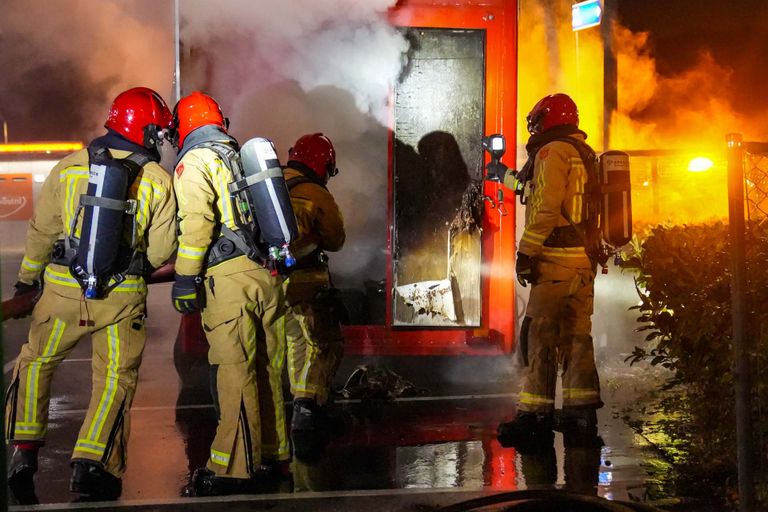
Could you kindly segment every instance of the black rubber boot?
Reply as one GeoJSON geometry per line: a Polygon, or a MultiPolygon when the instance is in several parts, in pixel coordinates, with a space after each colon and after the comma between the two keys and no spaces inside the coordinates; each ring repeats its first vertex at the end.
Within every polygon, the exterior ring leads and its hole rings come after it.
{"type": "Polygon", "coordinates": [[[311,463],[317,461],[323,453],[328,439],[323,427],[323,412],[314,400],[301,398],[294,400],[293,412],[291,422],[291,438],[293,445],[294,456],[299,460],[306,463],[311,463]]]}
{"type": "Polygon", "coordinates": [[[33,477],[38,468],[37,460],[38,448],[28,449],[20,449],[16,446],[9,464],[8,479],[8,484],[14,499],[20,505],[30,505],[39,503],[35,490],[33,477]]]}
{"type": "Polygon", "coordinates": [[[604,446],[604,442],[602,438],[597,435],[597,428],[588,428],[586,429],[571,429],[563,431],[564,446],[567,448],[600,448],[604,446]]]}
{"type": "Polygon", "coordinates": [[[596,408],[592,407],[581,408],[565,407],[562,410],[557,412],[555,416],[555,430],[562,432],[577,430],[583,432],[596,432],[597,428],[597,419],[596,408]]]}
{"type": "Polygon", "coordinates": [[[256,468],[250,480],[252,489],[254,493],[267,493],[292,492],[292,477],[290,470],[289,464],[286,460],[285,462],[264,462],[256,468]]]}
{"type": "Polygon", "coordinates": [[[291,432],[298,431],[312,431],[317,430],[318,426],[319,413],[318,411],[319,407],[313,399],[300,398],[293,401],[293,412],[291,422],[291,432]]]}
{"type": "Polygon", "coordinates": [[[554,439],[554,423],[552,414],[542,413],[519,412],[514,420],[500,424],[497,430],[499,442],[505,447],[514,447],[523,454],[533,454],[552,446],[554,439]]]}
{"type": "Polygon", "coordinates": [[[563,433],[564,437],[564,442],[567,446],[580,447],[598,447],[603,445],[602,439],[598,436],[597,427],[597,417],[595,407],[579,408],[564,407],[556,416],[555,429],[563,433]]]}
{"type": "Polygon", "coordinates": [[[217,496],[243,494],[252,494],[276,491],[282,475],[279,465],[273,464],[265,464],[257,467],[251,478],[235,478],[218,476],[212,471],[204,467],[195,470],[189,483],[182,491],[182,496],[189,497],[217,496]]]}
{"type": "Polygon", "coordinates": [[[122,490],[122,483],[121,479],[107,472],[100,463],[85,459],[78,459],[71,462],[72,471],[72,475],[70,483],[70,491],[74,493],[80,494],[82,501],[110,501],[115,500],[120,497],[122,490]]]}

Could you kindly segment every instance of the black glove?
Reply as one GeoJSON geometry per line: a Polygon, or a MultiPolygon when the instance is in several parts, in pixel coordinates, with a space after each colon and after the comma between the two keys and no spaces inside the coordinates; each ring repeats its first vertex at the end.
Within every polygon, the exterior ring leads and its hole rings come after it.
{"type": "Polygon", "coordinates": [[[518,281],[523,287],[526,287],[528,283],[534,284],[538,276],[535,267],[535,260],[528,255],[517,252],[516,269],[516,273],[518,281]]]}
{"type": "Polygon", "coordinates": [[[15,290],[14,297],[16,297],[27,294],[27,293],[35,291],[35,292],[40,290],[40,285],[38,281],[33,281],[32,285],[19,281],[14,285],[15,290]]]}
{"type": "Polygon", "coordinates": [[[492,162],[486,165],[487,171],[485,178],[486,180],[502,182],[503,183],[508,167],[501,162],[492,162]]]}
{"type": "Polygon", "coordinates": [[[202,291],[200,287],[202,280],[199,276],[187,276],[175,274],[175,280],[172,289],[172,302],[175,309],[182,314],[189,314],[201,309],[202,303],[202,291]]]}

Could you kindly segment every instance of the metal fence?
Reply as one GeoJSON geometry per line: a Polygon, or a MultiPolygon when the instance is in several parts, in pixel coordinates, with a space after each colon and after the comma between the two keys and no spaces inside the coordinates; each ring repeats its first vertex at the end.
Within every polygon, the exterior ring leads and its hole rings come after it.
{"type": "MultiPolygon", "coordinates": [[[[728,173],[726,158],[720,153],[708,155],[714,165],[704,172],[690,172],[688,168],[691,160],[699,154],[689,150],[628,150],[631,157],[633,218],[639,225],[663,223],[680,224],[704,222],[728,219],[727,185],[728,173]]],[[[756,142],[742,142],[744,178],[747,220],[764,221],[768,218],[768,143],[756,142]]]]}
{"type": "Polygon", "coordinates": [[[728,214],[727,193],[727,167],[724,155],[720,152],[710,151],[707,155],[690,151],[680,150],[630,150],[631,167],[633,220],[635,224],[635,232],[642,233],[644,226],[653,226],[659,224],[689,224],[702,223],[726,219],[728,214]],[[690,171],[691,160],[705,155],[712,162],[710,167],[700,172],[690,171]]]}
{"type": "Polygon", "coordinates": [[[729,231],[731,262],[731,301],[734,386],[736,421],[739,489],[739,510],[745,512],[754,510],[755,498],[754,477],[755,455],[751,411],[752,350],[755,342],[747,334],[748,309],[747,298],[746,235],[745,217],[762,222],[766,216],[766,196],[768,192],[768,159],[768,143],[743,141],[742,134],[732,133],[726,136],[728,161],[729,231]]]}
{"type": "Polygon", "coordinates": [[[745,191],[747,210],[746,214],[749,220],[762,222],[768,219],[768,143],[745,142],[743,159],[745,176],[745,191]]]}

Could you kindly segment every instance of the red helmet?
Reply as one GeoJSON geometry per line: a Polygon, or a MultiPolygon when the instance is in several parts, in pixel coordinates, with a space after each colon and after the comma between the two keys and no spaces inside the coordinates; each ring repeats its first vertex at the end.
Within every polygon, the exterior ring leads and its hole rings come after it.
{"type": "Polygon", "coordinates": [[[173,120],[178,134],[179,140],[178,146],[181,148],[187,135],[198,128],[207,125],[214,125],[219,127],[226,132],[228,124],[218,103],[210,96],[199,91],[195,91],[179,100],[174,109],[173,120]]]}
{"type": "Polygon", "coordinates": [[[113,102],[104,126],[109,129],[113,130],[130,141],[143,146],[151,147],[156,143],[157,135],[152,133],[152,128],[156,131],[172,128],[172,116],[168,107],[160,95],[153,90],[145,87],[136,87],[125,91],[118,95],[113,102]]]}
{"type": "Polygon", "coordinates": [[[579,122],[578,109],[574,101],[566,94],[560,93],[546,96],[539,101],[532,109],[526,118],[528,131],[532,134],[537,134],[545,132],[556,126],[563,125],[572,125],[578,127],[579,122]]]}
{"type": "Polygon", "coordinates": [[[289,161],[296,161],[301,163],[308,167],[315,173],[325,182],[330,178],[337,174],[335,150],[331,141],[328,137],[323,134],[318,132],[300,137],[289,151],[289,161]]]}

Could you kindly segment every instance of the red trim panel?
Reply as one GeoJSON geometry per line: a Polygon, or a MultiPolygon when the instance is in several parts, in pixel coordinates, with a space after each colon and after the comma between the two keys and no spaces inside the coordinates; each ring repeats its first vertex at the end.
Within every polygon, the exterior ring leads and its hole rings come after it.
{"type": "MultiPolygon", "coordinates": [[[[386,283],[386,326],[345,326],[346,351],[350,354],[411,355],[486,355],[508,353],[514,348],[515,332],[514,258],[515,250],[515,196],[505,188],[500,207],[497,184],[485,182],[485,193],[496,201],[496,206],[486,201],[483,229],[482,247],[485,266],[482,282],[483,309],[481,327],[476,329],[434,329],[392,328],[391,323],[392,281],[391,266],[392,222],[392,134],[389,143],[389,193],[386,283]]],[[[517,50],[517,0],[454,1],[449,5],[436,0],[402,0],[390,12],[390,20],[394,25],[442,28],[481,29],[486,30],[486,61],[485,134],[504,133],[509,151],[507,162],[514,162],[516,143],[517,50]]]]}

